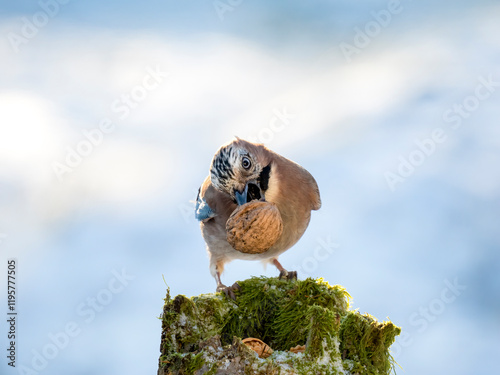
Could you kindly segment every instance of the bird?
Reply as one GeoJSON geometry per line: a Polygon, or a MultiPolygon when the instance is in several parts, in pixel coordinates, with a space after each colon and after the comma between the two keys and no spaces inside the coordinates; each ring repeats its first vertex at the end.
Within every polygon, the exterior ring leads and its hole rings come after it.
{"type": "Polygon", "coordinates": [[[209,257],[209,269],[217,284],[216,292],[222,292],[234,299],[234,293],[240,286],[236,283],[228,287],[221,282],[221,277],[225,264],[235,259],[250,260],[260,260],[265,264],[273,264],[280,272],[279,277],[292,280],[297,278],[297,271],[287,271],[278,260],[279,255],[291,248],[302,236],[309,224],[312,210],[320,210],[321,200],[318,186],[312,175],[300,165],[272,151],[262,144],[254,143],[236,137],[219,148],[212,159],[208,175],[198,190],[195,206],[195,218],[200,221],[200,227],[209,257]],[[254,200],[270,202],[277,206],[283,222],[283,230],[281,235],[271,248],[260,254],[243,253],[236,250],[226,240],[226,222],[236,208],[254,200]]]}

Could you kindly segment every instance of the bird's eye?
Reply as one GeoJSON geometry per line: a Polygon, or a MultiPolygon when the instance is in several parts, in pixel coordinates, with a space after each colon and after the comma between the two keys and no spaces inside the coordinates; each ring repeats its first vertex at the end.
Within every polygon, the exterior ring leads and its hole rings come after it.
{"type": "Polygon", "coordinates": [[[247,157],[243,157],[241,163],[243,168],[248,170],[251,166],[251,162],[249,158],[247,157]]]}

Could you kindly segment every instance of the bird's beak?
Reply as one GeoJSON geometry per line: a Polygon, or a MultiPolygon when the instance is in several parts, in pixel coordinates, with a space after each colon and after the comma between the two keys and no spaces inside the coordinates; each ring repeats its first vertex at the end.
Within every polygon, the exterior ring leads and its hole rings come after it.
{"type": "Polygon", "coordinates": [[[237,204],[241,206],[242,205],[246,203],[247,203],[248,189],[248,184],[246,184],[242,192],[239,191],[235,189],[234,194],[235,192],[235,197],[237,204]]]}

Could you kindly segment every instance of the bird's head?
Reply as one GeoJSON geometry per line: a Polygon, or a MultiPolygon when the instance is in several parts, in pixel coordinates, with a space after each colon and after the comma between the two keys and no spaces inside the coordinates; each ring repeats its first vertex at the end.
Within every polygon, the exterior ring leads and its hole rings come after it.
{"type": "Polygon", "coordinates": [[[223,146],[215,153],[210,169],[210,177],[213,186],[220,191],[229,195],[239,206],[255,199],[260,200],[264,200],[269,178],[270,166],[266,153],[266,148],[262,145],[251,143],[238,138],[223,146]]]}

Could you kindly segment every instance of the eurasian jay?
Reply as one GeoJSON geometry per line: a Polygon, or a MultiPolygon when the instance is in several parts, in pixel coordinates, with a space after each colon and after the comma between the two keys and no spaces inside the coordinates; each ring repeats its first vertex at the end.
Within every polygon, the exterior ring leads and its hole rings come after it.
{"type": "Polygon", "coordinates": [[[318,210],[321,206],[320,194],[316,181],[308,171],[296,163],[270,150],[261,144],[256,144],[238,138],[220,147],[215,154],[210,167],[210,173],[199,189],[196,202],[195,215],[200,222],[202,234],[207,246],[210,264],[210,271],[217,284],[217,291],[222,291],[234,297],[233,290],[239,288],[236,283],[231,287],[226,287],[221,281],[220,277],[225,264],[235,259],[258,260],[274,264],[280,272],[280,278],[292,279],[297,277],[297,272],[285,270],[278,260],[278,256],[290,248],[301,238],[309,223],[312,210],[318,210]],[[263,253],[257,254],[243,253],[235,250],[226,240],[226,222],[238,205],[242,205],[255,199],[275,203],[283,220],[283,232],[271,248],[263,253]]]}

